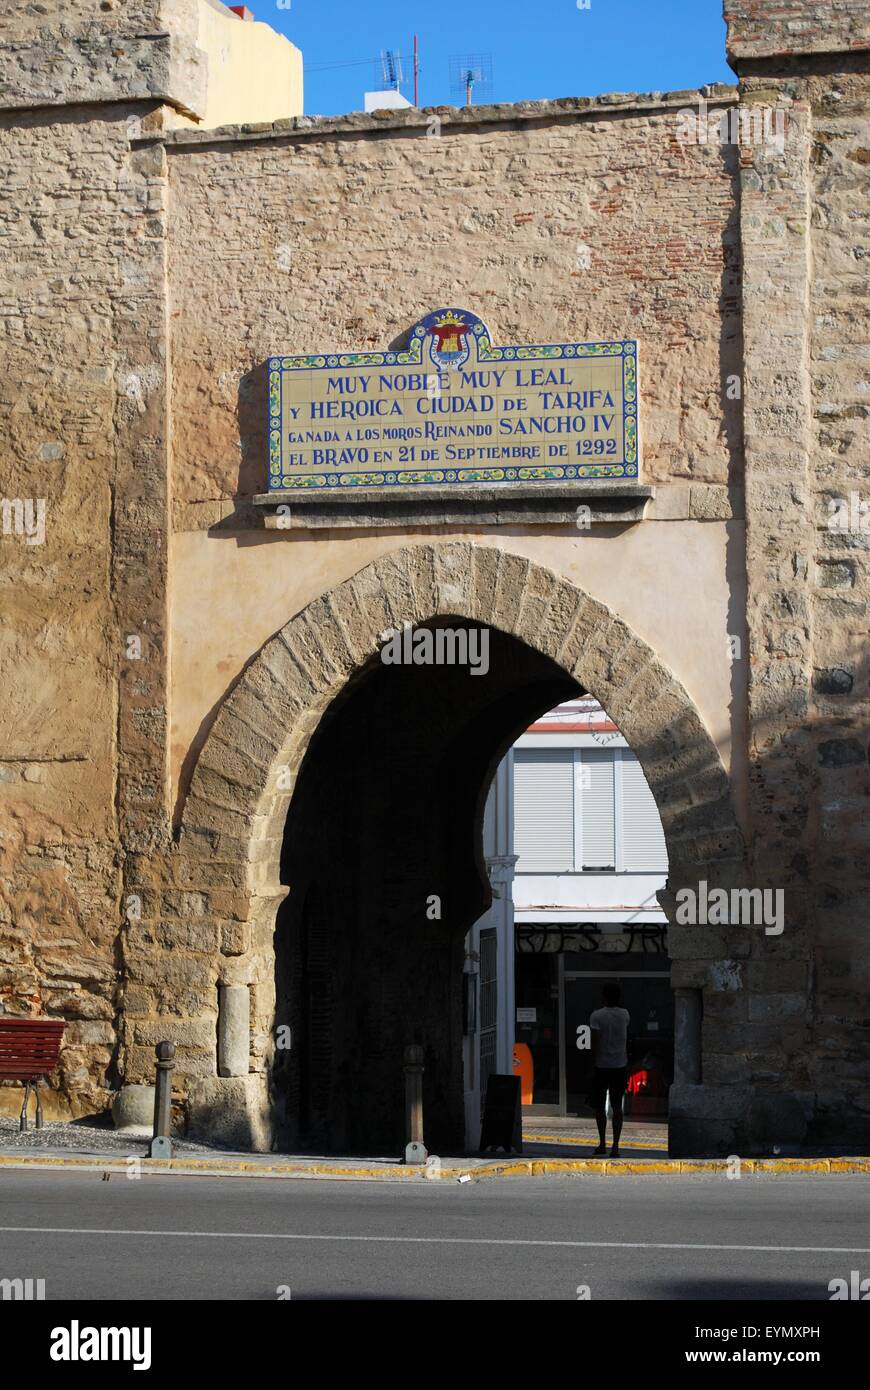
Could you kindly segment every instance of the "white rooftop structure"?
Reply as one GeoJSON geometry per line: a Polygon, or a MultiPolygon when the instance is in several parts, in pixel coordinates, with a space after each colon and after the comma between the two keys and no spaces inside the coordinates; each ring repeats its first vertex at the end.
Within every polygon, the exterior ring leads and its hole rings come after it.
{"type": "Polygon", "coordinates": [[[400,91],[393,89],[367,92],[364,95],[364,109],[366,113],[382,109],[401,109],[410,108],[414,105],[400,91]]]}

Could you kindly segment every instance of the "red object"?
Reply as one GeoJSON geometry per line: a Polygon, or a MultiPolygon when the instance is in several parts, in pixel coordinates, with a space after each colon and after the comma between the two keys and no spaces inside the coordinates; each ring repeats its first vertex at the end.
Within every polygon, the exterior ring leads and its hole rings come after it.
{"type": "Polygon", "coordinates": [[[231,5],[227,7],[239,17],[243,20],[252,21],[254,17],[251,11],[245,5],[231,5]]]}
{"type": "Polygon", "coordinates": [[[633,1119],[643,1116],[660,1116],[667,1113],[667,1102],[668,1086],[662,1073],[656,1068],[645,1069],[641,1067],[629,1077],[626,1088],[629,1097],[630,1114],[633,1119]]]}
{"type": "Polygon", "coordinates": [[[51,1072],[57,1064],[65,1025],[65,1020],[38,1018],[16,1018],[0,1015],[0,1078],[26,1082],[35,1080],[51,1072]]]}
{"type": "Polygon", "coordinates": [[[556,733],[569,732],[619,732],[617,726],[611,721],[593,723],[573,722],[541,721],[531,724],[526,731],[527,733],[536,732],[556,733]]]}
{"type": "Polygon", "coordinates": [[[467,336],[470,331],[470,325],[464,322],[450,323],[432,326],[428,332],[436,338],[439,352],[448,353],[457,353],[463,350],[460,345],[463,338],[467,336]]]}
{"type": "Polygon", "coordinates": [[[639,1069],[629,1077],[626,1087],[627,1092],[631,1095],[662,1096],[667,1094],[667,1086],[662,1073],[655,1069],[639,1069]]]}

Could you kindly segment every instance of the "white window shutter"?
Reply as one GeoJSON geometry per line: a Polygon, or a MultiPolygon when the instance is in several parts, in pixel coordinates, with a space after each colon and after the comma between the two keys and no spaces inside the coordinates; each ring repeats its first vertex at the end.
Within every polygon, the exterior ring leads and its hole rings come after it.
{"type": "Polygon", "coordinates": [[[610,749],[583,748],[582,753],[583,775],[582,787],[583,811],[583,869],[615,868],[614,752],[610,749]]]}
{"type": "Polygon", "coordinates": [[[572,750],[568,749],[515,749],[514,756],[514,851],[518,856],[517,872],[567,872],[574,869],[574,780],[572,750]]]}
{"type": "Polygon", "coordinates": [[[627,750],[623,750],[622,761],[623,797],[623,856],[625,870],[639,872],[666,871],[668,866],[666,843],[656,803],[637,758],[627,750]]]}

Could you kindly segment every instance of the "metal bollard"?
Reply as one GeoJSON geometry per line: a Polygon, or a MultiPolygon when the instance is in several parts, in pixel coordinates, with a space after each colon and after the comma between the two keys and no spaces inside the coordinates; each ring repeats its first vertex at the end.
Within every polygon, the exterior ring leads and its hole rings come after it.
{"type": "Polygon", "coordinates": [[[153,1135],[149,1150],[149,1157],[172,1158],[171,1131],[171,1078],[175,1063],[176,1045],[169,1041],[161,1041],[156,1046],[156,1078],[153,1135]]]}
{"type": "Polygon", "coordinates": [[[408,1045],[404,1052],[406,1129],[408,1140],[405,1151],[405,1162],[409,1164],[425,1164],[428,1154],[423,1141],[423,1124],[422,1079],[424,1068],[424,1049],[418,1045],[408,1045]]]}

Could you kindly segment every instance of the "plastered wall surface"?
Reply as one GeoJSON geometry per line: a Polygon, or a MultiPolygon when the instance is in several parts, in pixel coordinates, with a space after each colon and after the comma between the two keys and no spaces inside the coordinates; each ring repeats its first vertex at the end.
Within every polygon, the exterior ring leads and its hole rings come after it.
{"type": "MultiPolygon", "coordinates": [[[[370,534],[358,538],[343,531],[314,539],[269,533],[254,545],[244,533],[210,535],[201,531],[174,534],[173,545],[171,724],[173,790],[178,788],[181,765],[200,744],[211,712],[257,650],[292,615],[378,557],[407,544],[407,537],[370,534]],[[202,604],[207,594],[211,618],[203,623],[202,604]]],[[[661,653],[692,694],[726,764],[730,765],[734,723],[741,735],[742,692],[731,687],[741,668],[728,662],[729,603],[740,602],[741,523],[715,524],[670,522],[628,528],[622,536],[590,534],[557,537],[515,533],[486,536],[487,541],[555,568],[625,617],[635,631],[661,653]],[[726,582],[729,548],[739,556],[732,586],[726,582]],[[690,605],[684,601],[688,591],[696,597],[690,605]]],[[[453,530],[449,539],[475,539],[474,535],[453,530]]]]}

